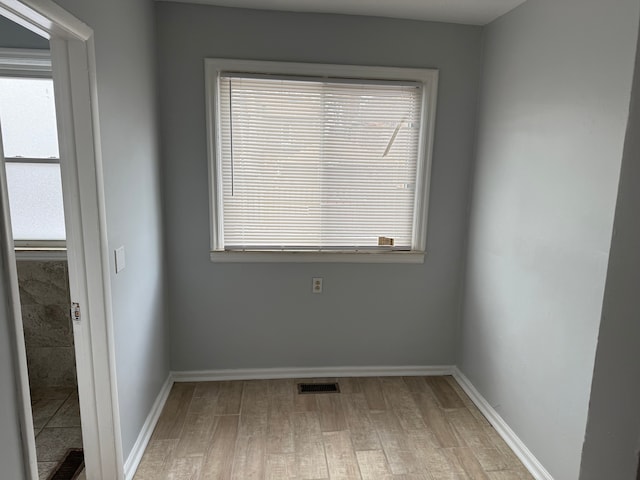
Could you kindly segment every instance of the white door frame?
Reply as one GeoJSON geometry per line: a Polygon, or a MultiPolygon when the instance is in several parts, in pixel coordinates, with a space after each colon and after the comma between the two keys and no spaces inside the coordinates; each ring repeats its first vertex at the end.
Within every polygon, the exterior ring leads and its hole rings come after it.
{"type": "MultiPolygon", "coordinates": [[[[86,471],[88,479],[124,479],[123,458],[117,394],[113,332],[102,164],[99,132],[95,56],[92,29],[50,0],[0,0],[0,14],[50,40],[58,131],[65,217],[67,228],[67,248],[71,301],[80,304],[81,319],[73,323],[86,471]]],[[[38,478],[25,348],[13,248],[6,248],[4,252],[7,268],[3,275],[3,284],[12,286],[9,298],[14,319],[14,348],[19,389],[18,396],[22,406],[20,422],[23,433],[23,446],[27,476],[31,480],[38,478]]],[[[9,222],[4,162],[0,157],[0,187],[3,206],[0,233],[3,245],[14,246],[9,222]]]]}

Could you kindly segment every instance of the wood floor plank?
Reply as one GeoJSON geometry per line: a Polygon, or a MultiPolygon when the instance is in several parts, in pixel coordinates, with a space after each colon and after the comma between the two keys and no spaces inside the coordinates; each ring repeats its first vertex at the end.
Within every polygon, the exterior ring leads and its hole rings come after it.
{"type": "Polygon", "coordinates": [[[386,401],[388,408],[395,410],[413,410],[418,411],[417,406],[405,381],[400,377],[394,377],[390,378],[384,378],[380,379],[381,388],[386,401]]]}
{"type": "Polygon", "coordinates": [[[410,377],[402,377],[402,379],[406,385],[410,392],[427,393],[431,391],[431,389],[428,384],[425,377],[419,376],[412,376],[410,377]]]}
{"type": "Polygon", "coordinates": [[[269,387],[268,381],[262,380],[244,381],[242,393],[241,412],[231,478],[239,480],[256,480],[264,478],[267,448],[267,440],[269,401],[267,394],[269,387]]]}
{"type": "Polygon", "coordinates": [[[405,432],[421,431],[425,430],[426,426],[424,420],[420,411],[416,407],[416,409],[407,410],[407,409],[398,410],[394,410],[399,421],[402,427],[405,432]]]}
{"type": "Polygon", "coordinates": [[[195,389],[195,384],[191,383],[175,383],[172,388],[159,419],[153,435],[157,440],[168,439],[180,439],[183,426],[195,389]]]}
{"type": "Polygon", "coordinates": [[[510,467],[508,457],[495,447],[483,447],[478,446],[474,447],[471,447],[472,452],[478,460],[485,472],[508,470],[510,467]]]}
{"type": "MultiPolygon", "coordinates": [[[[134,478],[138,480],[234,479],[323,480],[334,479],[419,480],[534,480],[520,461],[452,379],[448,377],[438,379],[422,377],[388,378],[340,378],[341,393],[298,395],[295,379],[273,380],[182,383],[174,385],[134,478]]],[[[304,379],[305,383],[335,381],[335,379],[304,379]]]]}
{"type": "Polygon", "coordinates": [[[470,447],[479,448],[485,447],[491,445],[489,438],[485,435],[483,426],[469,411],[466,407],[462,409],[452,410],[445,411],[444,415],[447,421],[452,427],[457,436],[460,445],[466,445],[470,447]]]}
{"type": "Polygon", "coordinates": [[[300,479],[317,479],[328,478],[328,471],[319,419],[317,412],[300,412],[292,414],[295,436],[295,453],[296,477],[300,479]]]}
{"type": "Polygon", "coordinates": [[[318,406],[321,430],[324,432],[328,432],[345,430],[348,428],[342,404],[340,395],[336,394],[319,394],[316,399],[318,406]]]}
{"type": "Polygon", "coordinates": [[[427,382],[432,389],[442,408],[449,409],[464,408],[465,404],[462,399],[451,386],[444,377],[437,376],[427,377],[427,382]]]}
{"type": "Polygon", "coordinates": [[[488,480],[487,475],[469,447],[456,447],[454,448],[446,449],[445,451],[451,465],[457,469],[461,469],[464,475],[471,480],[488,480]]]}
{"type": "Polygon", "coordinates": [[[391,470],[393,474],[399,474],[414,473],[419,469],[417,460],[414,454],[408,445],[404,435],[384,432],[380,434],[381,442],[391,470]]]}
{"type": "Polygon", "coordinates": [[[203,480],[226,479],[231,478],[233,464],[238,430],[239,417],[235,415],[217,417],[211,441],[211,446],[203,466],[201,478],[203,480]]]}
{"type": "Polygon", "coordinates": [[[277,397],[270,399],[267,436],[267,445],[268,453],[273,454],[287,454],[295,452],[294,434],[294,430],[292,422],[292,408],[293,401],[289,404],[278,401],[277,397]]]}
{"type": "Polygon", "coordinates": [[[434,406],[428,397],[418,393],[418,406],[426,426],[429,430],[433,432],[439,443],[439,447],[455,447],[460,446],[456,435],[451,426],[447,421],[443,411],[438,406],[434,406]]]}
{"type": "Polygon", "coordinates": [[[431,480],[469,480],[465,474],[461,474],[452,472],[430,472],[431,480]]]}
{"type": "Polygon", "coordinates": [[[243,382],[233,381],[224,381],[219,383],[219,392],[215,412],[216,415],[236,415],[240,413],[240,409],[242,396],[243,382]]]}
{"type": "Polygon", "coordinates": [[[196,384],[192,400],[189,409],[189,413],[210,413],[215,414],[218,396],[220,389],[220,382],[201,382],[196,384]]]}
{"type": "Polygon", "coordinates": [[[294,399],[294,412],[318,412],[317,395],[302,394],[300,395],[296,395],[294,399]]]}
{"type": "MultiPolygon", "coordinates": [[[[236,444],[236,450],[234,457],[231,479],[238,480],[256,480],[264,478],[265,472],[266,448],[266,425],[259,416],[256,416],[246,422],[247,431],[243,431],[245,427],[241,427],[240,430],[236,444]],[[247,433],[252,427],[256,428],[255,433],[247,433]]],[[[245,421],[241,416],[241,423],[245,421]]]]}
{"type": "Polygon", "coordinates": [[[341,398],[349,430],[351,434],[352,442],[356,451],[365,450],[381,450],[382,448],[377,432],[369,416],[366,400],[363,393],[343,394],[341,398]]]}
{"type": "Polygon", "coordinates": [[[171,459],[176,447],[178,443],[178,439],[162,440],[158,439],[150,442],[137,469],[134,480],[156,480],[158,477],[158,472],[165,472],[167,461],[171,459]]]}
{"type": "Polygon", "coordinates": [[[422,472],[418,473],[414,473],[394,475],[391,478],[394,480],[432,480],[431,476],[426,472],[422,472]]]}
{"type": "Polygon", "coordinates": [[[291,454],[267,454],[266,465],[265,480],[283,480],[296,478],[295,473],[295,454],[291,453],[291,454]]]}
{"type": "Polygon", "coordinates": [[[434,436],[432,432],[426,430],[411,432],[407,435],[407,439],[417,461],[422,469],[429,472],[441,472],[439,473],[451,472],[451,468],[447,459],[434,436]]]}
{"type": "Polygon", "coordinates": [[[385,398],[387,406],[395,412],[405,432],[425,430],[425,425],[421,413],[412,395],[411,391],[402,377],[395,377],[393,378],[382,378],[381,383],[383,394],[385,398]]]}
{"type": "Polygon", "coordinates": [[[340,390],[341,393],[345,394],[362,393],[362,388],[361,383],[359,378],[348,377],[338,378],[337,380],[339,384],[340,390]]]}
{"type": "Polygon", "coordinates": [[[266,419],[268,414],[269,404],[269,398],[268,394],[270,382],[266,380],[254,380],[250,381],[245,381],[243,386],[241,406],[241,415],[258,416],[262,416],[266,419]]]}
{"type": "Polygon", "coordinates": [[[213,432],[215,417],[204,413],[188,413],[185,420],[182,433],[175,453],[176,457],[197,456],[204,456],[208,451],[210,445],[213,432]]]}
{"type": "Polygon", "coordinates": [[[486,427],[483,431],[494,447],[500,451],[505,462],[508,466],[507,470],[511,470],[520,474],[524,478],[529,479],[533,478],[525,468],[514,452],[509,447],[503,439],[501,438],[493,427],[486,427]]]}
{"type": "Polygon", "coordinates": [[[368,413],[379,436],[383,433],[399,434],[403,434],[404,432],[400,423],[393,411],[376,411],[368,413]]]}
{"type": "Polygon", "coordinates": [[[379,378],[375,377],[371,377],[367,378],[361,378],[361,384],[362,390],[365,395],[369,410],[386,410],[387,406],[382,391],[379,378]]]}
{"type": "Polygon", "coordinates": [[[167,480],[199,480],[203,459],[202,457],[181,457],[179,458],[174,458],[169,467],[166,475],[167,480]]]}
{"type": "Polygon", "coordinates": [[[294,397],[296,394],[296,388],[294,382],[290,379],[278,379],[269,381],[269,395],[268,448],[269,453],[294,453],[293,434],[293,428],[291,418],[291,414],[295,411],[294,402],[294,397]]]}
{"type": "Polygon", "coordinates": [[[507,470],[509,471],[502,471],[488,472],[487,475],[490,480],[524,480],[533,479],[533,477],[529,475],[526,477],[515,471],[507,470]]]}
{"type": "Polygon", "coordinates": [[[361,478],[357,459],[352,445],[350,436],[348,431],[333,431],[323,433],[323,441],[325,448],[326,457],[329,473],[331,480],[352,480],[361,478]]]}
{"type": "Polygon", "coordinates": [[[292,379],[274,379],[268,381],[268,393],[270,400],[276,400],[285,407],[290,408],[293,412],[293,404],[294,396],[297,392],[296,385],[292,379]]]}
{"type": "Polygon", "coordinates": [[[401,425],[393,411],[379,411],[370,413],[373,423],[376,429],[390,468],[393,474],[401,474],[418,473],[420,470],[420,466],[408,441],[406,434],[403,430],[401,425]]]}
{"type": "MultiPolygon", "coordinates": [[[[453,376],[445,376],[443,377],[446,381],[455,391],[462,400],[465,405],[471,409],[477,410],[477,408],[471,399],[464,390],[458,383],[453,376]]],[[[481,418],[484,419],[484,417],[481,418]]]]}
{"type": "Polygon", "coordinates": [[[384,452],[381,450],[367,450],[365,451],[356,451],[356,455],[361,474],[362,480],[392,480],[392,473],[387,462],[384,452]]]}
{"type": "Polygon", "coordinates": [[[510,456],[513,462],[508,465],[521,465],[521,464],[517,457],[509,447],[504,440],[492,426],[489,425],[482,427],[482,430],[489,442],[489,446],[493,446],[499,450],[508,457],[510,456]]]}

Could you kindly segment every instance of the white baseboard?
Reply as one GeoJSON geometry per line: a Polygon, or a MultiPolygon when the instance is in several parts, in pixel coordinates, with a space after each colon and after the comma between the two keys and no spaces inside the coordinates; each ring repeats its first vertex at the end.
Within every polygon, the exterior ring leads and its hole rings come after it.
{"type": "Polygon", "coordinates": [[[527,469],[536,480],[554,480],[550,474],[526,446],[498,413],[478,391],[467,377],[456,367],[454,367],[453,376],[470,398],[512,450],[518,457],[527,469]]]}
{"type": "Polygon", "coordinates": [[[380,366],[364,367],[360,366],[348,367],[279,368],[249,369],[206,370],[196,371],[172,371],[172,377],[175,382],[185,382],[208,381],[262,379],[295,378],[352,377],[379,376],[423,376],[452,375],[455,367],[447,364],[438,366],[380,366]]]}
{"type": "Polygon", "coordinates": [[[124,467],[125,480],[132,480],[135,474],[162,411],[174,382],[171,374],[169,374],[158,395],[150,411],[131,451],[125,462],[124,467]]]}

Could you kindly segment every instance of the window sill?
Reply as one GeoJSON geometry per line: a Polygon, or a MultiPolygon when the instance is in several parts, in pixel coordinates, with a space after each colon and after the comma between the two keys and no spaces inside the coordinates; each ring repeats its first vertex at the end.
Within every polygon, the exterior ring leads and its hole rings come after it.
{"type": "Polygon", "coordinates": [[[29,261],[58,261],[67,260],[67,248],[46,248],[24,247],[16,247],[15,252],[16,260],[29,261]]]}
{"type": "Polygon", "coordinates": [[[255,251],[210,251],[210,260],[215,263],[376,263],[399,264],[424,264],[424,252],[414,251],[379,252],[278,252],[255,251]]]}

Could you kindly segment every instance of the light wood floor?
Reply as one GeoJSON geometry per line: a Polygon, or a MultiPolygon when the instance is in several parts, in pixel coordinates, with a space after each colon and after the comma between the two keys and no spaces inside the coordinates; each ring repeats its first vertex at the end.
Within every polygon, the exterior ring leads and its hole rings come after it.
{"type": "MultiPolygon", "coordinates": [[[[176,383],[173,388],[139,467],[135,480],[164,479],[266,479],[463,480],[517,480],[532,479],[517,458],[451,377],[386,377],[382,378],[338,378],[341,394],[297,395],[296,380],[282,380],[176,383]]],[[[306,379],[302,382],[336,381],[336,379],[306,379]]]]}

